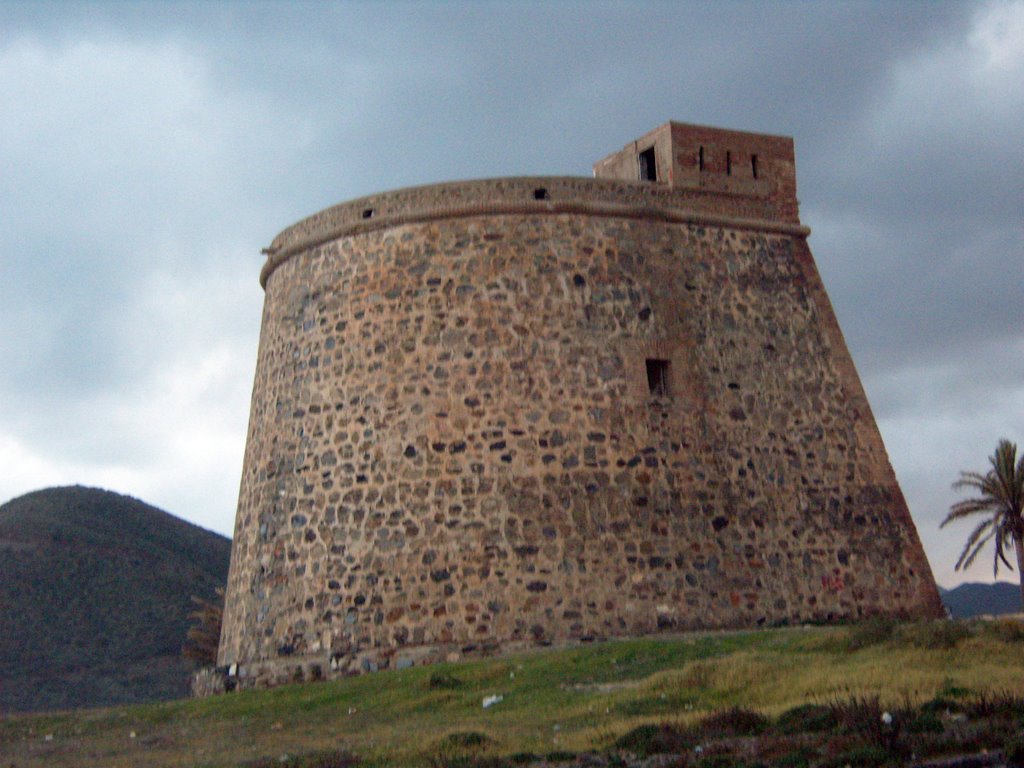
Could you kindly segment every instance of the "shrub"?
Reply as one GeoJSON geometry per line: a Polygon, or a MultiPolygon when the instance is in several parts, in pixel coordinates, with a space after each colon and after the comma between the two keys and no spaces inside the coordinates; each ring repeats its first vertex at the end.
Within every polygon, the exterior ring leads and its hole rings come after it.
{"type": "Polygon", "coordinates": [[[962,734],[956,731],[945,731],[941,733],[934,733],[914,734],[911,740],[912,752],[919,761],[931,757],[981,751],[986,748],[984,744],[978,745],[971,742],[965,742],[962,734]]]}
{"type": "Polygon", "coordinates": [[[878,740],[874,736],[881,733],[883,709],[877,696],[870,697],[866,696],[862,697],[852,696],[848,699],[835,701],[830,706],[833,718],[841,731],[847,733],[858,733],[870,737],[872,741],[878,740]]]}
{"type": "Polygon", "coordinates": [[[801,749],[779,757],[773,764],[779,768],[809,768],[811,758],[814,757],[814,753],[807,749],[801,749]]]}
{"type": "Polygon", "coordinates": [[[504,768],[508,764],[497,757],[483,757],[449,748],[442,748],[433,754],[426,756],[425,763],[431,768],[504,768]]]}
{"type": "Polygon", "coordinates": [[[734,708],[711,714],[702,721],[698,728],[704,738],[714,737],[747,736],[756,735],[764,731],[768,725],[768,720],[764,716],[757,712],[739,707],[734,708]]]}
{"type": "Polygon", "coordinates": [[[1016,736],[1008,741],[1003,748],[1004,758],[1007,768],[1024,768],[1024,736],[1016,736]]]}
{"type": "Polygon", "coordinates": [[[862,745],[841,753],[820,763],[819,768],[875,768],[889,764],[898,764],[898,760],[884,749],[875,745],[862,745]]]}
{"type": "Polygon", "coordinates": [[[545,761],[549,763],[553,763],[568,762],[576,759],[576,753],[565,751],[553,751],[548,753],[544,757],[545,761]]]}
{"type": "Polygon", "coordinates": [[[953,649],[963,639],[970,635],[970,628],[966,623],[948,620],[934,620],[905,625],[902,634],[903,640],[916,647],[931,650],[953,649]]]}
{"type": "Polygon", "coordinates": [[[815,751],[806,746],[802,746],[779,756],[772,761],[773,765],[779,768],[808,768],[812,761],[818,757],[815,751]]]}
{"type": "Polygon", "coordinates": [[[215,599],[209,600],[194,596],[189,599],[198,607],[188,615],[194,624],[188,629],[182,652],[183,657],[200,665],[216,666],[221,630],[225,589],[217,586],[215,599]]]}
{"type": "Polygon", "coordinates": [[[694,763],[694,768],[746,768],[746,763],[739,758],[726,754],[712,754],[703,756],[694,763]]]}
{"type": "Polygon", "coordinates": [[[847,638],[846,647],[850,652],[886,642],[893,637],[897,623],[892,619],[880,617],[874,617],[852,627],[847,638]]]}
{"type": "Polygon", "coordinates": [[[849,700],[836,702],[832,707],[841,731],[856,736],[866,746],[879,748],[894,759],[908,757],[911,751],[904,737],[903,731],[906,723],[916,715],[907,704],[900,708],[883,708],[877,697],[859,697],[853,696],[849,700]]]}
{"type": "Polygon", "coordinates": [[[685,751],[691,748],[692,742],[683,734],[666,724],[645,724],[632,729],[617,740],[614,745],[616,748],[633,753],[640,757],[646,757],[657,754],[676,753],[685,751]]]}
{"type": "Polygon", "coordinates": [[[431,674],[428,684],[430,689],[457,689],[463,685],[461,680],[448,672],[442,671],[438,671],[431,674]]]}
{"type": "Polygon", "coordinates": [[[815,704],[804,704],[783,712],[776,721],[776,730],[783,734],[795,734],[811,732],[820,732],[833,730],[838,725],[834,710],[827,706],[815,704]]]}
{"type": "Polygon", "coordinates": [[[922,714],[943,714],[947,713],[952,714],[963,712],[964,706],[962,702],[940,695],[922,704],[919,709],[922,714]]]}
{"type": "Polygon", "coordinates": [[[944,752],[965,753],[996,749],[1006,743],[1008,739],[1018,735],[1018,729],[1012,724],[1003,719],[996,718],[962,725],[955,730],[947,734],[948,740],[945,744],[940,745],[944,752]]]}
{"type": "Polygon", "coordinates": [[[907,724],[907,732],[912,734],[933,733],[944,733],[944,728],[941,719],[933,712],[922,711],[911,717],[907,724]]]}
{"type": "Polygon", "coordinates": [[[986,634],[992,636],[1001,641],[1010,643],[1015,642],[1024,642],[1024,621],[1013,619],[997,619],[995,620],[981,623],[982,631],[986,634]]]}
{"type": "Polygon", "coordinates": [[[243,764],[244,768],[353,768],[359,765],[359,759],[347,751],[323,751],[294,756],[274,757],[268,757],[249,762],[243,764]]]}
{"type": "Polygon", "coordinates": [[[627,750],[643,756],[656,753],[650,749],[652,744],[659,736],[661,731],[670,727],[654,724],[645,724],[632,729],[617,739],[614,744],[616,748],[627,750]]]}
{"type": "Polygon", "coordinates": [[[1009,691],[987,692],[982,691],[976,698],[965,705],[964,710],[970,718],[989,718],[998,717],[1010,719],[1024,719],[1024,696],[1009,691]]]}
{"type": "Polygon", "coordinates": [[[353,755],[349,753],[338,751],[340,752],[322,753],[310,756],[301,764],[302,768],[352,768],[359,764],[359,760],[353,755]]]}
{"type": "Polygon", "coordinates": [[[443,747],[450,747],[468,749],[480,747],[488,743],[490,740],[485,734],[473,731],[455,732],[447,735],[443,738],[441,743],[443,747]]]}
{"type": "Polygon", "coordinates": [[[527,752],[517,752],[508,757],[509,761],[510,762],[515,765],[525,765],[539,760],[538,756],[533,753],[527,752]]]}
{"type": "Polygon", "coordinates": [[[817,762],[818,752],[802,739],[783,736],[766,736],[757,740],[754,751],[758,760],[780,768],[805,768],[813,761],[817,762]]]}

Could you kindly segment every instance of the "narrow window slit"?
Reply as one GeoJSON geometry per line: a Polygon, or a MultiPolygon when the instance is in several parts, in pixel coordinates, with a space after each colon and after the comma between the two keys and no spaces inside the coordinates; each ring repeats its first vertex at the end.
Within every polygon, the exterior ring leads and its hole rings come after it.
{"type": "Polygon", "coordinates": [[[731,152],[727,151],[726,154],[726,171],[727,175],[731,175],[731,152]]]}
{"type": "Polygon", "coordinates": [[[659,397],[666,397],[670,395],[669,380],[669,361],[662,359],[646,359],[646,368],[649,390],[651,395],[659,397]]]}
{"type": "Polygon", "coordinates": [[[702,145],[699,149],[699,153],[698,157],[699,163],[699,170],[704,172],[705,168],[705,163],[704,148],[702,145]]]}
{"type": "Polygon", "coordinates": [[[753,178],[758,178],[758,157],[755,153],[751,157],[751,166],[753,178]]]}

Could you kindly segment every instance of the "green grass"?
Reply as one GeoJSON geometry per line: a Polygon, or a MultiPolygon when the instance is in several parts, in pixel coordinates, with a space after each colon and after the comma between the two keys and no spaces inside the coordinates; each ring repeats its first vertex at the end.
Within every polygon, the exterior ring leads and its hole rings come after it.
{"type": "MultiPolygon", "coordinates": [[[[817,627],[630,640],[362,676],[339,681],[235,693],[209,699],[35,716],[12,716],[0,721],[0,766],[200,766],[212,768],[264,765],[479,766],[496,757],[506,764],[528,761],[528,756],[607,750],[641,726],[667,729],[687,743],[692,729],[714,714],[713,728],[760,740],[763,728],[799,741],[801,730],[793,722],[810,722],[804,731],[816,733],[838,721],[820,709],[792,711],[809,703],[823,708],[844,700],[892,708],[924,707],[907,728],[926,734],[952,701],[992,719],[1007,718],[1003,691],[1024,690],[1024,645],[1010,633],[987,631],[974,624],[950,631],[915,625],[892,630],[866,644],[848,642],[863,629],[817,627]],[[502,694],[504,701],[484,710],[484,696],[502,694]]],[[[878,746],[843,735],[831,737],[837,759],[852,749],[857,760],[876,760],[878,746]]],[[[798,742],[779,760],[797,763],[806,759],[807,745],[798,742]]],[[[946,733],[940,736],[954,746],[959,735],[946,733]]]]}

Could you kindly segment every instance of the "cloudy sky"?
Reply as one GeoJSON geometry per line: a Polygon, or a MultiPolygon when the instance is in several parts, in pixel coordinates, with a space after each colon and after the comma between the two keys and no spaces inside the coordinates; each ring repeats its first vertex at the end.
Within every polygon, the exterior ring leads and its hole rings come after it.
{"type": "MultiPolygon", "coordinates": [[[[927,3],[327,3],[12,3],[0,4],[0,501],[50,485],[82,483],[131,494],[210,529],[231,535],[261,312],[260,252],[283,227],[332,203],[386,189],[445,180],[508,175],[589,175],[592,162],[668,119],[794,136],[802,219],[813,231],[810,241],[938,580],[948,586],[964,579],[951,568],[967,529],[939,530],[959,469],[982,469],[1000,436],[1024,442],[1024,2],[927,3]]],[[[988,557],[966,574],[969,581],[992,579],[988,557]]]]}

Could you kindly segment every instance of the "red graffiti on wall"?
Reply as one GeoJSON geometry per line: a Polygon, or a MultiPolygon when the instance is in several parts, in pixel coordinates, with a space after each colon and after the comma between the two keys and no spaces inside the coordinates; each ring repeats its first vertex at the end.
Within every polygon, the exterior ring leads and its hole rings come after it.
{"type": "Polygon", "coordinates": [[[822,587],[825,591],[836,593],[841,591],[845,588],[843,576],[840,573],[836,572],[835,573],[823,575],[821,578],[822,587]]]}

